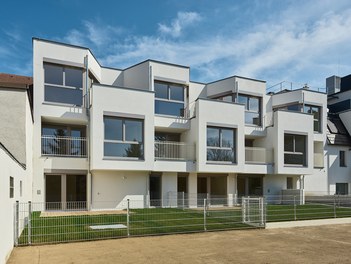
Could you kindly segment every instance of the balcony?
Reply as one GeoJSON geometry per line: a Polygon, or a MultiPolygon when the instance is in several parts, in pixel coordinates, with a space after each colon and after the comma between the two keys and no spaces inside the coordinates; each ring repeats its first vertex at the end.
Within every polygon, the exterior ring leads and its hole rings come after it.
{"type": "Polygon", "coordinates": [[[60,136],[56,136],[42,135],[42,156],[69,157],[87,157],[86,138],[84,137],[74,137],[60,136]]]}
{"type": "Polygon", "coordinates": [[[167,141],[156,141],[155,144],[155,159],[158,160],[164,160],[185,161],[194,161],[196,160],[195,149],[195,144],[187,144],[183,142],[167,141]]]}
{"type": "Polygon", "coordinates": [[[271,164],[274,162],[273,149],[269,149],[258,147],[245,147],[245,163],[250,164],[271,164]]]}

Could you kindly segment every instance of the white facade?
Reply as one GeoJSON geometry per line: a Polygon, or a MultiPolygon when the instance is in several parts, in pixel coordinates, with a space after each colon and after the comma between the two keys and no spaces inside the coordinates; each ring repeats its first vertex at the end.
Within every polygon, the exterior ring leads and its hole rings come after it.
{"type": "MultiPolygon", "coordinates": [[[[77,197],[84,197],[89,209],[122,207],[125,199],[139,200],[143,206],[159,198],[163,205],[167,205],[167,198],[182,191],[191,196],[205,194],[215,197],[231,198],[243,195],[279,195],[282,189],[303,187],[306,180],[322,170],[315,168],[315,157],[323,157],[326,134],[326,95],[305,89],[266,95],[266,82],[235,76],[207,84],[189,81],[190,68],[183,66],[148,60],[123,70],[101,67],[89,49],[34,38],[33,43],[34,55],[33,59],[34,89],[33,184],[33,202],[68,202],[77,197]],[[317,107],[319,114],[318,120],[310,113],[303,113],[306,105],[317,107]],[[297,104],[299,111],[290,111],[285,107],[297,104]],[[78,81],[72,77],[77,71],[81,74],[78,81]],[[317,132],[314,126],[316,121],[320,127],[317,132]],[[78,181],[85,190],[77,187],[78,181]],[[70,99],[79,103],[67,103],[70,99]],[[71,147],[78,142],[79,147],[71,147]],[[77,94],[83,98],[77,100],[77,94]],[[61,93],[68,93],[64,98],[61,93]]],[[[321,169],[327,162],[322,162],[321,169]]],[[[323,174],[316,177],[327,177],[323,174]]]]}

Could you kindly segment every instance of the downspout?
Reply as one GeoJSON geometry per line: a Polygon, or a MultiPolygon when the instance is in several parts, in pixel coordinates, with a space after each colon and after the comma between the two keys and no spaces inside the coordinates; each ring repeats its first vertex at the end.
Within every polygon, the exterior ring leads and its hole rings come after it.
{"type": "Polygon", "coordinates": [[[87,182],[87,210],[91,211],[92,193],[92,188],[90,168],[91,164],[90,153],[90,105],[90,100],[89,86],[88,88],[89,82],[89,70],[88,59],[88,55],[86,55],[84,59],[85,69],[86,67],[85,90],[85,107],[87,119],[86,133],[87,137],[86,144],[87,159],[88,163],[87,182]]]}

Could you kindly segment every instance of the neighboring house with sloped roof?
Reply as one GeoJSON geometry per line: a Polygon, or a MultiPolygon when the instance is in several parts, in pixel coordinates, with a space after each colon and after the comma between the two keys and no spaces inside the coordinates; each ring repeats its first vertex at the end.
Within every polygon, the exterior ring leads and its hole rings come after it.
{"type": "Polygon", "coordinates": [[[14,244],[14,223],[13,221],[15,201],[24,202],[31,200],[32,194],[32,127],[33,122],[32,113],[32,85],[33,81],[31,77],[0,73],[0,175],[0,207],[3,213],[0,219],[0,232],[1,236],[0,245],[0,263],[6,263],[14,244]]]}
{"type": "Polygon", "coordinates": [[[1,114],[0,119],[1,124],[0,135],[0,142],[5,145],[8,150],[13,154],[20,163],[26,164],[26,126],[30,125],[26,123],[26,112],[30,112],[31,116],[31,94],[33,81],[32,77],[22,76],[11,74],[0,73],[0,110],[1,114]]]}
{"type": "Polygon", "coordinates": [[[338,114],[329,113],[328,117],[327,126],[327,142],[326,149],[328,164],[328,172],[329,192],[339,194],[350,194],[351,184],[351,155],[350,151],[351,147],[351,138],[349,133],[338,114]]]}

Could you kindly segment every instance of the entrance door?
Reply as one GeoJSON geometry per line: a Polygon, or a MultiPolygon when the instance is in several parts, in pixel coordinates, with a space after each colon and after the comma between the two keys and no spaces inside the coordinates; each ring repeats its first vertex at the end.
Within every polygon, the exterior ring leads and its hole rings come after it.
{"type": "Polygon", "coordinates": [[[161,176],[159,175],[150,175],[149,178],[150,199],[150,205],[153,206],[161,206],[161,176]]]}
{"type": "Polygon", "coordinates": [[[67,209],[81,209],[86,208],[86,176],[84,175],[67,175],[66,178],[66,193],[67,209]]]}
{"type": "Polygon", "coordinates": [[[188,199],[189,199],[187,194],[188,190],[188,177],[186,176],[178,176],[177,179],[177,194],[178,206],[180,206],[187,205],[188,199]]]}
{"type": "Polygon", "coordinates": [[[46,209],[49,210],[60,210],[62,209],[61,198],[62,191],[61,180],[61,175],[46,175],[45,180],[46,190],[45,194],[46,200],[46,209]]]}

